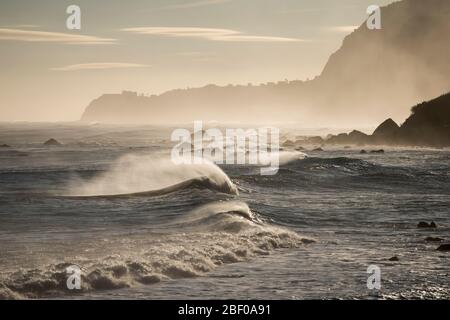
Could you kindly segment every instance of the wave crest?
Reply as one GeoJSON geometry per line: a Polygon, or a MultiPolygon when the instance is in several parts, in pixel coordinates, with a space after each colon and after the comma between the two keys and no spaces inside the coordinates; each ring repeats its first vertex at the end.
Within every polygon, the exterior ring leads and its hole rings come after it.
{"type": "Polygon", "coordinates": [[[233,194],[238,194],[238,191],[228,176],[216,165],[210,162],[205,161],[201,164],[184,164],[176,165],[170,159],[158,158],[151,156],[143,156],[127,155],[118,159],[107,171],[88,181],[76,179],[69,184],[67,196],[76,197],[122,196],[145,196],[160,195],[195,186],[207,188],[222,192],[233,194]]]}

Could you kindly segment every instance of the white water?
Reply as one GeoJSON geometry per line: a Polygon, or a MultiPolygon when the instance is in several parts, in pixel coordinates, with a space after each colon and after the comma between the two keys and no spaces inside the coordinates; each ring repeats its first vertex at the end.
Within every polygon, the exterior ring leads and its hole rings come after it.
{"type": "Polygon", "coordinates": [[[75,179],[70,182],[68,188],[68,195],[75,196],[87,196],[108,195],[125,194],[155,190],[159,190],[187,180],[203,177],[207,177],[214,183],[219,186],[226,186],[233,191],[237,190],[227,175],[217,166],[211,162],[204,160],[202,164],[181,164],[177,165],[168,159],[160,157],[150,156],[124,155],[120,158],[105,172],[90,180],[86,181],[79,179],[75,179]]]}

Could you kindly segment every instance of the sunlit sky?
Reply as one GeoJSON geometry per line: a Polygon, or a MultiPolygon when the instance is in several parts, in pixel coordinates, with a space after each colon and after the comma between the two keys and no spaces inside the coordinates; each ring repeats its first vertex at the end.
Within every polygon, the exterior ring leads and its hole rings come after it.
{"type": "Polygon", "coordinates": [[[330,54],[339,48],[344,37],[365,20],[367,7],[372,4],[384,6],[393,0],[267,0],[107,0],[58,0],[1,0],[0,5],[0,121],[67,121],[78,120],[87,104],[104,93],[118,93],[125,89],[147,94],[158,94],[170,89],[202,86],[211,83],[221,85],[254,83],[313,78],[320,73],[330,54]],[[73,3],[81,7],[81,30],[67,30],[66,25],[66,8],[73,3]]]}

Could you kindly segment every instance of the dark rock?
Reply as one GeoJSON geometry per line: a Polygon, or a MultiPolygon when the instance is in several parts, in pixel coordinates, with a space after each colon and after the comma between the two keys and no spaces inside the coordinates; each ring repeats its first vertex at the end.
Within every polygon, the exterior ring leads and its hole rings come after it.
{"type": "Polygon", "coordinates": [[[430,227],[428,223],[426,222],[421,221],[421,222],[418,223],[417,227],[420,228],[428,228],[430,227]]]}
{"type": "MultiPolygon", "coordinates": [[[[392,119],[388,119],[378,126],[371,136],[365,134],[359,131],[355,130],[348,134],[330,135],[326,142],[332,144],[344,144],[391,145],[430,146],[437,148],[450,147],[450,92],[426,102],[419,104],[412,108],[412,115],[399,127],[392,119]]],[[[384,153],[379,150],[370,153],[384,153]]]]}
{"type": "Polygon", "coordinates": [[[372,135],[373,137],[378,138],[391,138],[397,134],[400,127],[398,126],[396,122],[389,118],[389,119],[386,120],[376,128],[372,135]]]}
{"type": "Polygon", "coordinates": [[[369,139],[369,136],[366,134],[357,130],[354,130],[348,134],[348,141],[349,143],[358,144],[363,144],[368,143],[369,139]]]}
{"type": "Polygon", "coordinates": [[[380,150],[371,150],[370,153],[375,154],[382,154],[386,152],[382,149],[378,149],[380,150]]]}
{"type": "Polygon", "coordinates": [[[297,151],[302,151],[306,150],[302,147],[300,146],[295,149],[297,151]]]}
{"type": "Polygon", "coordinates": [[[412,115],[405,121],[401,127],[401,139],[405,144],[414,145],[419,145],[438,147],[450,146],[450,92],[434,99],[417,105],[412,108],[412,115]]]}
{"type": "Polygon", "coordinates": [[[450,244],[443,244],[439,246],[436,250],[440,251],[444,251],[446,252],[450,251],[450,244]]]}
{"type": "Polygon", "coordinates": [[[349,135],[345,133],[340,133],[342,134],[334,135],[330,136],[326,141],[327,143],[334,144],[345,144],[349,143],[349,135]]]}
{"type": "Polygon", "coordinates": [[[0,148],[9,148],[12,147],[6,144],[2,144],[1,146],[0,144],[0,148]]]}
{"type": "Polygon", "coordinates": [[[316,144],[316,145],[324,143],[324,139],[322,137],[318,136],[312,136],[314,137],[310,137],[306,138],[306,142],[309,144],[316,144]]]}
{"type": "Polygon", "coordinates": [[[320,148],[316,148],[311,151],[321,152],[324,151],[323,149],[319,147],[320,148]]]}
{"type": "Polygon", "coordinates": [[[399,258],[396,256],[390,258],[387,260],[392,261],[399,261],[399,258]]]}
{"type": "Polygon", "coordinates": [[[437,225],[433,222],[429,223],[422,221],[418,223],[417,227],[420,228],[437,228],[437,225]]]}
{"type": "Polygon", "coordinates": [[[44,143],[44,145],[49,146],[58,146],[62,144],[56,140],[52,138],[48,140],[44,143]]]}
{"type": "Polygon", "coordinates": [[[444,240],[444,239],[437,237],[426,237],[425,240],[427,242],[440,242],[444,240]]]}
{"type": "Polygon", "coordinates": [[[367,154],[367,151],[363,149],[363,150],[360,151],[360,154],[367,154]]]}
{"type": "Polygon", "coordinates": [[[295,143],[291,140],[287,140],[281,145],[284,147],[294,147],[295,145],[295,143]]]}

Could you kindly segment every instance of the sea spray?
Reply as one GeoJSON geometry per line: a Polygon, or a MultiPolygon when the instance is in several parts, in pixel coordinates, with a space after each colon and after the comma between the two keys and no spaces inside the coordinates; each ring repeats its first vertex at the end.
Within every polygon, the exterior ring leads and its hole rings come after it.
{"type": "Polygon", "coordinates": [[[227,175],[217,166],[211,162],[205,161],[200,164],[174,164],[168,159],[160,157],[150,156],[139,156],[130,154],[121,157],[106,171],[87,181],[75,179],[69,183],[67,195],[72,196],[88,196],[111,195],[129,194],[162,189],[175,185],[187,180],[207,178],[209,183],[214,184],[218,190],[223,190],[229,193],[237,194],[237,189],[227,175]]]}

